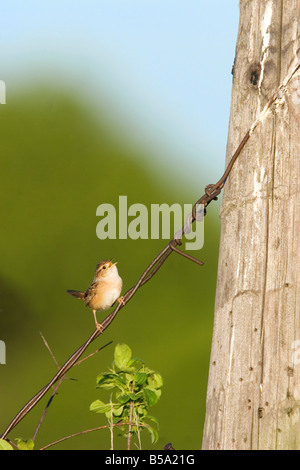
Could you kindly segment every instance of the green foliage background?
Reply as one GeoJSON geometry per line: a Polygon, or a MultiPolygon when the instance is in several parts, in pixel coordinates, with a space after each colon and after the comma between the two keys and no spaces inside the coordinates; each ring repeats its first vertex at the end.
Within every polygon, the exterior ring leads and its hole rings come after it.
{"type": "MultiPolygon", "coordinates": [[[[10,97],[6,105],[0,107],[0,195],[1,230],[0,235],[0,337],[6,343],[7,365],[0,365],[0,433],[19,410],[55,374],[56,368],[38,333],[43,332],[60,365],[89,337],[94,327],[92,313],[81,303],[66,294],[66,289],[86,289],[92,278],[98,260],[113,257],[117,260],[125,291],[134,284],[144,269],[165,244],[167,240],[99,240],[96,236],[96,207],[105,201],[118,207],[118,195],[128,195],[128,205],[136,202],[143,203],[150,209],[150,203],[194,203],[203,192],[205,180],[202,156],[196,170],[199,174],[199,185],[192,188],[189,181],[180,177],[180,168],[170,172],[162,156],[138,147],[131,136],[126,137],[105,107],[96,116],[90,108],[66,91],[35,88],[10,97]]],[[[135,356],[143,358],[148,365],[163,375],[164,383],[162,396],[153,413],[161,422],[159,439],[154,448],[161,449],[170,441],[176,449],[200,449],[205,411],[205,400],[213,317],[219,235],[218,204],[212,203],[205,221],[205,243],[202,251],[192,253],[204,261],[205,265],[200,267],[175,254],[171,256],[156,276],[144,286],[121,312],[108,330],[90,347],[89,352],[113,339],[113,344],[69,373],[77,381],[65,380],[51,406],[39,433],[35,448],[72,433],[104,424],[103,417],[89,412],[89,403],[101,397],[95,381],[96,376],[111,364],[115,345],[119,342],[129,344],[135,356]]],[[[100,431],[75,438],[55,447],[62,449],[109,449],[109,431],[100,431]]],[[[9,436],[28,438],[32,436],[46,402],[45,398],[9,436]]],[[[151,448],[150,439],[145,435],[144,448],[151,448]]],[[[120,439],[119,448],[125,445],[120,439]]]]}

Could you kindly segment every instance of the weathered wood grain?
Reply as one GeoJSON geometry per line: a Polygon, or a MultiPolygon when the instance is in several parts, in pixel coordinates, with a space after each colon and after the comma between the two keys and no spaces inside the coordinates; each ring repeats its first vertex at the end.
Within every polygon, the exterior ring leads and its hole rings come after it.
{"type": "MultiPolygon", "coordinates": [[[[299,71],[289,84],[287,93],[258,126],[235,164],[225,186],[221,212],[221,235],[213,337],[207,395],[207,405],[203,444],[203,449],[300,449],[300,208],[300,76],[299,71]]],[[[232,99],[227,150],[227,163],[244,135],[288,72],[300,59],[300,2],[296,0],[240,0],[240,19],[233,79],[232,99]]]]}

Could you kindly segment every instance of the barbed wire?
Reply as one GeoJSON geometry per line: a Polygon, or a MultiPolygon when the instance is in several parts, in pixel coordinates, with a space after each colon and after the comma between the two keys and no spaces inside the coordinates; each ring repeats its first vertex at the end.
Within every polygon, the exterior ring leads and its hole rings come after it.
{"type": "Polygon", "coordinates": [[[135,294],[139,288],[146,284],[158,271],[170,255],[174,252],[200,265],[204,263],[181,250],[178,247],[184,234],[189,233],[192,224],[206,214],[206,208],[213,200],[217,200],[236,161],[241,152],[259,124],[261,124],[275,102],[280,103],[287,90],[287,86],[300,67],[299,61],[294,68],[290,71],[272,96],[268,101],[260,114],[250,127],[231,158],[224,173],[217,183],[206,185],[204,194],[193,206],[192,213],[188,216],[184,225],[181,230],[177,232],[172,240],[164,247],[143,272],[136,284],[125,293],[123,303],[118,304],[113,311],[102,322],[102,330],[95,330],[82,346],[77,349],[57,372],[49,383],[47,384],[29,400],[17,414],[5,430],[0,437],[4,439],[12,430],[31,410],[43,397],[54,384],[63,378],[66,374],[76,363],[86,350],[90,344],[102,334],[109,326],[116,317],[118,313],[131,299],[135,294]]]}

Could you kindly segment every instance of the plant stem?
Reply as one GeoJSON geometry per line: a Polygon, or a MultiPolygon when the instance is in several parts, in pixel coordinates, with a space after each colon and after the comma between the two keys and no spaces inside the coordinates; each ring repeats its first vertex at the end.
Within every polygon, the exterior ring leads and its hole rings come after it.
{"type": "Polygon", "coordinates": [[[129,424],[128,435],[127,446],[127,450],[130,450],[132,434],[131,430],[132,428],[132,417],[133,413],[134,401],[131,401],[130,404],[130,409],[129,424]]]}
{"type": "Polygon", "coordinates": [[[139,450],[142,450],[141,441],[140,431],[140,427],[138,422],[138,418],[136,410],[134,410],[135,418],[137,427],[137,431],[139,446],[139,450]]]}
{"type": "Polygon", "coordinates": [[[113,450],[114,445],[113,434],[113,408],[112,399],[112,395],[110,396],[111,410],[111,414],[110,427],[111,441],[111,445],[110,450],[113,450]]]}

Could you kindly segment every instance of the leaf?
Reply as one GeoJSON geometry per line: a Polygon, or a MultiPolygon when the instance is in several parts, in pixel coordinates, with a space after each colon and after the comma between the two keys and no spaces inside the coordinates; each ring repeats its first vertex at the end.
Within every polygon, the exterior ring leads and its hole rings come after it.
{"type": "Polygon", "coordinates": [[[140,407],[139,405],[136,409],[139,416],[139,418],[143,418],[147,416],[147,410],[144,405],[143,407],[142,404],[140,407]]]}
{"type": "Polygon", "coordinates": [[[163,380],[161,375],[157,373],[154,373],[148,376],[148,383],[150,387],[156,389],[160,389],[163,385],[163,380]]]}
{"type": "Polygon", "coordinates": [[[159,420],[153,416],[151,415],[147,415],[147,419],[151,420],[152,421],[156,424],[158,429],[159,429],[160,425],[159,420]]]}
{"type": "Polygon", "coordinates": [[[125,404],[131,400],[131,398],[129,394],[122,394],[124,395],[119,395],[117,398],[117,399],[121,404],[125,404]]]}
{"type": "Polygon", "coordinates": [[[125,406],[118,406],[116,405],[113,409],[113,414],[114,416],[118,416],[118,417],[122,415],[124,407],[125,406]]]}
{"type": "Polygon", "coordinates": [[[16,438],[17,444],[19,450],[33,450],[34,446],[34,441],[31,439],[26,440],[21,438],[16,438]]]}
{"type": "Polygon", "coordinates": [[[105,411],[105,414],[109,421],[113,420],[113,422],[119,422],[120,420],[120,418],[118,417],[122,416],[123,411],[124,409],[124,405],[114,404],[111,405],[109,410],[105,411]]]}
{"type": "Polygon", "coordinates": [[[118,343],[116,346],[114,354],[114,359],[116,367],[123,370],[129,367],[130,365],[130,361],[132,354],[131,350],[129,346],[123,343],[118,343]]]}
{"type": "Polygon", "coordinates": [[[124,377],[122,377],[120,373],[118,375],[117,373],[116,381],[123,385],[126,385],[126,381],[124,377]]]}
{"type": "Polygon", "coordinates": [[[138,400],[141,396],[141,395],[140,393],[134,394],[136,393],[129,393],[130,398],[133,402],[134,401],[138,400]]]}
{"type": "Polygon", "coordinates": [[[96,382],[98,386],[99,385],[104,382],[109,381],[111,381],[116,374],[108,373],[101,373],[103,374],[99,374],[96,378],[96,382]]]}
{"type": "Polygon", "coordinates": [[[143,390],[145,398],[148,405],[148,406],[152,406],[156,404],[159,398],[157,395],[156,390],[151,389],[147,387],[143,390]]]}
{"type": "Polygon", "coordinates": [[[126,374],[125,372],[125,377],[127,385],[133,383],[135,375],[134,377],[134,375],[127,372],[126,374]]]}
{"type": "Polygon", "coordinates": [[[110,403],[106,404],[99,400],[95,400],[90,406],[90,411],[92,411],[98,413],[105,413],[111,410],[111,405],[110,403]]]}
{"type": "Polygon", "coordinates": [[[14,450],[10,443],[8,442],[4,439],[0,439],[0,450],[14,450]]]}
{"type": "MultiPolygon", "coordinates": [[[[120,417],[113,415],[113,418],[112,423],[115,424],[119,423],[123,421],[123,415],[119,416],[120,417]]],[[[111,419],[112,418],[109,418],[109,422],[111,419]]]]}
{"type": "Polygon", "coordinates": [[[129,366],[132,366],[136,364],[136,365],[138,364],[142,364],[140,365],[144,364],[144,361],[142,359],[138,358],[132,358],[129,362],[129,366]]]}
{"type": "Polygon", "coordinates": [[[145,428],[149,433],[151,437],[151,440],[152,444],[156,443],[158,439],[158,433],[155,429],[150,426],[148,426],[145,428]]]}
{"type": "Polygon", "coordinates": [[[104,382],[100,384],[95,388],[101,388],[106,390],[110,390],[116,387],[116,386],[114,382],[104,382]]]}
{"type": "Polygon", "coordinates": [[[120,378],[117,374],[108,373],[106,374],[102,374],[98,375],[96,380],[97,384],[97,388],[102,388],[108,390],[116,387],[119,386],[120,378]]]}
{"type": "Polygon", "coordinates": [[[148,375],[146,373],[142,372],[137,372],[135,375],[135,383],[138,385],[143,385],[146,381],[148,377],[148,375]]]}
{"type": "Polygon", "coordinates": [[[126,382],[119,373],[102,373],[97,376],[96,381],[97,384],[100,385],[105,382],[121,382],[122,384],[126,384],[126,382]]]}

